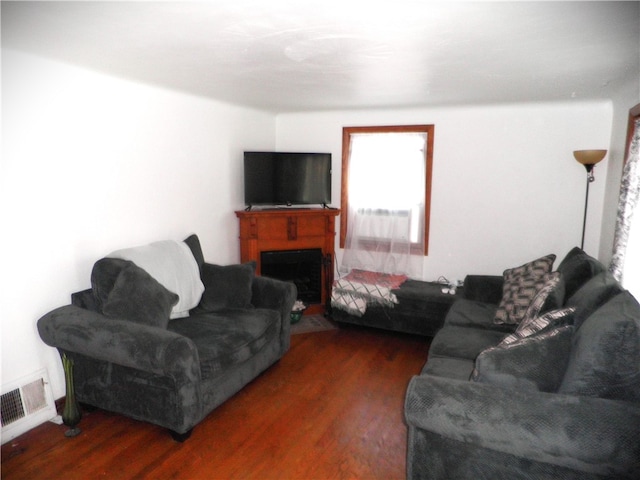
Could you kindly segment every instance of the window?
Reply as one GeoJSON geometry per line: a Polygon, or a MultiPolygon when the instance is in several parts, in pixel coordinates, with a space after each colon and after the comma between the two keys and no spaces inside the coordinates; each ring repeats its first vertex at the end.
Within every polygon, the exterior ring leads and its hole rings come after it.
{"type": "MultiPolygon", "coordinates": [[[[340,244],[342,248],[362,251],[402,255],[425,256],[428,250],[429,219],[434,125],[415,125],[411,126],[366,127],[344,127],[343,132],[341,223],[340,244]]],[[[359,268],[374,268],[378,271],[401,270],[396,259],[383,270],[381,266],[359,265],[359,268]]]]}
{"type": "Polygon", "coordinates": [[[625,161],[621,183],[613,256],[610,269],[616,278],[622,281],[623,286],[636,296],[640,295],[640,277],[637,266],[640,261],[640,104],[630,109],[625,156],[625,161]]]}

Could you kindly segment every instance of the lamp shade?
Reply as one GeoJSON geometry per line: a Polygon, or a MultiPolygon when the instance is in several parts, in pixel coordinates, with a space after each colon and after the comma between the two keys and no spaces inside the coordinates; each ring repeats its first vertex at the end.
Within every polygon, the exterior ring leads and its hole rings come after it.
{"type": "Polygon", "coordinates": [[[608,150],[578,150],[573,152],[574,156],[578,162],[584,165],[593,165],[601,161],[605,156],[608,150]]]}

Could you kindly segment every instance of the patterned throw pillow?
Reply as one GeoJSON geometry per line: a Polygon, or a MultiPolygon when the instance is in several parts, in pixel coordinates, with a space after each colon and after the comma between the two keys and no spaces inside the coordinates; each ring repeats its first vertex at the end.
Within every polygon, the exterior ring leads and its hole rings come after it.
{"type": "Polygon", "coordinates": [[[543,278],[544,282],[543,286],[539,289],[529,305],[520,323],[526,323],[536,318],[541,314],[561,307],[564,300],[564,282],[562,276],[558,271],[553,273],[545,274],[543,278]]]}
{"type": "Polygon", "coordinates": [[[514,268],[503,271],[503,276],[508,279],[535,274],[541,276],[551,271],[551,268],[556,258],[556,254],[550,254],[514,268]]]}
{"type": "Polygon", "coordinates": [[[513,344],[527,337],[543,331],[548,328],[553,328],[570,324],[576,307],[569,307],[550,311],[538,317],[525,320],[518,326],[514,333],[508,335],[502,340],[498,346],[503,346],[513,344]]]}
{"type": "Polygon", "coordinates": [[[494,322],[498,324],[519,324],[522,320],[529,306],[536,295],[545,284],[545,275],[550,273],[553,263],[556,257],[554,254],[550,254],[515,268],[504,271],[503,276],[504,281],[503,286],[503,295],[495,316],[494,322]]]}

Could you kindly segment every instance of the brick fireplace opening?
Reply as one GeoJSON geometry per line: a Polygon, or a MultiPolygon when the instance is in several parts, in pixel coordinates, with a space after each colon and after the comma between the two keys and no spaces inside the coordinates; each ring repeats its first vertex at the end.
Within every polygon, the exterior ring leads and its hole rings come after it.
{"type": "Polygon", "coordinates": [[[304,249],[300,250],[266,251],[260,253],[260,267],[262,275],[294,283],[298,291],[298,299],[308,305],[322,303],[322,249],[304,249]]]}

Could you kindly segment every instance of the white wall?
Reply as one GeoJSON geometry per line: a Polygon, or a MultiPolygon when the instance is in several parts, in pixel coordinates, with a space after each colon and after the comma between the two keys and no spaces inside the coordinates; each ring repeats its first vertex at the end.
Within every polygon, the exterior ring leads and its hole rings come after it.
{"type": "MultiPolygon", "coordinates": [[[[586,180],[586,171],[573,157],[573,149],[608,148],[611,134],[612,108],[610,102],[584,102],[419,109],[400,111],[369,110],[282,114],[277,117],[277,149],[284,150],[312,149],[333,152],[333,206],[340,206],[341,133],[344,126],[428,123],[435,125],[435,135],[429,255],[424,259],[423,279],[435,280],[442,276],[459,279],[468,273],[500,274],[505,268],[515,266],[547,253],[556,253],[560,260],[570,248],[580,244],[586,180]]],[[[607,170],[596,167],[597,182],[591,184],[589,213],[585,249],[594,256],[598,255],[603,201],[607,170]]]]}
{"type": "Polygon", "coordinates": [[[42,343],[37,333],[36,322],[41,315],[58,306],[69,303],[71,292],[90,287],[90,271],[94,262],[114,249],[166,239],[182,239],[194,231],[200,236],[206,260],[220,264],[239,261],[238,228],[234,210],[242,207],[242,152],[246,149],[273,149],[275,134],[275,118],[268,114],[127,81],[4,49],[2,61],[3,137],[1,183],[2,243],[0,317],[2,344],[2,385],[45,367],[49,370],[55,399],[64,394],[62,369],[56,352],[42,343]]]}

